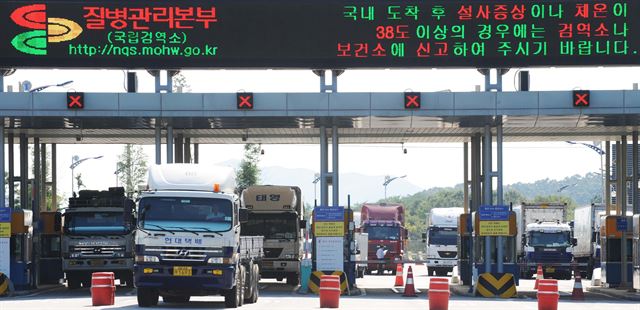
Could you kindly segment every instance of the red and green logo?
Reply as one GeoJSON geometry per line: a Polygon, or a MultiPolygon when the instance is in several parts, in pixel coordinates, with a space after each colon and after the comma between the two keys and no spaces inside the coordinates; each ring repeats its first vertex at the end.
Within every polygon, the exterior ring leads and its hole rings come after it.
{"type": "Polygon", "coordinates": [[[26,54],[37,55],[47,55],[47,46],[51,43],[57,43],[72,40],[80,35],[83,30],[81,26],[74,21],[68,19],[51,17],[47,17],[45,4],[35,4],[21,7],[12,12],[11,18],[15,24],[24,28],[33,29],[16,35],[11,42],[15,49],[26,54]]]}

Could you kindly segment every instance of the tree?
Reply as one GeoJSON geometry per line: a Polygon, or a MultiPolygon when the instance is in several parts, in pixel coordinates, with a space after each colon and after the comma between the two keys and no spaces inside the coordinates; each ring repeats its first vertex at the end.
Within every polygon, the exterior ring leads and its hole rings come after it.
{"type": "Polygon", "coordinates": [[[186,93],[191,92],[191,87],[186,78],[182,73],[183,72],[180,72],[173,76],[172,80],[173,90],[174,93],[181,92],[186,93]]]}
{"type": "Polygon", "coordinates": [[[260,170],[258,166],[260,153],[261,153],[261,146],[258,144],[245,144],[244,149],[244,156],[236,173],[237,186],[236,190],[239,194],[244,189],[250,186],[259,184],[259,178],[260,170]]]}
{"type": "Polygon", "coordinates": [[[118,157],[116,174],[119,181],[125,189],[127,196],[131,197],[136,190],[138,185],[144,182],[147,174],[147,156],[140,145],[126,144],[123,148],[123,152],[118,157]]]}

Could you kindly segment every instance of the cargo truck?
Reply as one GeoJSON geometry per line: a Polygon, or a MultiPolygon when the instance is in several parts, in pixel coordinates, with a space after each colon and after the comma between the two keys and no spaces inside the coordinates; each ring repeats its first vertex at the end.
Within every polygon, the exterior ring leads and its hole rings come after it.
{"type": "Polygon", "coordinates": [[[593,269],[600,267],[600,236],[601,216],[605,215],[606,211],[605,205],[601,204],[593,204],[582,206],[575,209],[574,224],[574,236],[577,241],[573,254],[582,276],[589,279],[592,277],[593,269]]]}
{"type": "Polygon", "coordinates": [[[525,203],[512,209],[516,212],[517,230],[521,242],[516,242],[516,253],[521,273],[521,278],[530,278],[536,273],[538,265],[542,266],[545,278],[551,276],[556,279],[571,279],[572,269],[573,251],[576,241],[571,235],[571,228],[567,222],[567,207],[565,203],[525,203]]]}
{"type": "Polygon", "coordinates": [[[187,303],[191,296],[224,295],[225,306],[231,308],[239,307],[244,303],[255,303],[258,298],[259,267],[263,256],[262,236],[241,237],[241,222],[246,221],[247,211],[240,208],[238,198],[234,193],[235,187],[234,171],[230,168],[190,164],[155,165],[149,169],[148,190],[142,192],[138,205],[138,222],[136,236],[135,284],[137,288],[137,300],[140,307],[156,306],[160,295],[166,303],[187,303]]]}
{"type": "Polygon", "coordinates": [[[133,214],[134,203],[131,199],[125,198],[123,187],[114,187],[106,191],[88,190],[81,190],[78,197],[69,198],[68,208],[62,211],[62,224],[63,228],[62,243],[62,264],[68,288],[75,289],[81,286],[91,287],[91,273],[96,272],[114,272],[115,277],[128,286],[133,287],[134,243],[134,226],[135,222],[133,214]]]}
{"type": "Polygon", "coordinates": [[[433,208],[427,215],[426,223],[427,225],[427,231],[423,235],[423,242],[426,242],[427,267],[429,275],[446,276],[448,272],[452,271],[453,267],[457,265],[457,256],[458,250],[457,246],[458,230],[458,217],[464,212],[464,208],[433,208]]]}
{"type": "Polygon", "coordinates": [[[384,247],[386,252],[383,259],[384,262],[374,262],[368,264],[366,272],[368,274],[375,270],[380,274],[390,270],[392,274],[396,274],[396,265],[403,260],[406,246],[408,233],[405,227],[405,213],[403,205],[397,204],[363,204],[361,211],[361,232],[368,234],[368,261],[378,260],[376,253],[379,247],[384,247]]]}
{"type": "Polygon", "coordinates": [[[306,227],[306,222],[303,218],[303,202],[300,188],[295,186],[282,186],[264,185],[262,186],[251,186],[242,191],[241,198],[241,206],[248,210],[248,221],[242,224],[241,235],[246,236],[264,236],[264,257],[260,274],[262,278],[274,278],[281,282],[285,278],[288,285],[299,285],[301,261],[303,254],[303,231],[306,227]]]}

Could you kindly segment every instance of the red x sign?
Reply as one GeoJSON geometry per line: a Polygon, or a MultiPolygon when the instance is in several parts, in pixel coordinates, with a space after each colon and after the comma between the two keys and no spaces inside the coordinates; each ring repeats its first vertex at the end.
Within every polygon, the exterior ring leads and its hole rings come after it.
{"type": "Polygon", "coordinates": [[[253,101],[253,93],[237,93],[237,109],[242,110],[249,110],[253,109],[254,106],[253,101]]]}
{"type": "Polygon", "coordinates": [[[590,104],[590,91],[588,90],[574,90],[573,93],[573,106],[576,107],[588,107],[590,104]]]}
{"type": "Polygon", "coordinates": [[[405,92],[404,95],[404,108],[407,109],[420,109],[421,107],[421,94],[418,92],[405,92]]]}
{"type": "Polygon", "coordinates": [[[83,109],[84,107],[84,93],[82,92],[68,92],[67,95],[67,108],[70,109],[83,109]]]}

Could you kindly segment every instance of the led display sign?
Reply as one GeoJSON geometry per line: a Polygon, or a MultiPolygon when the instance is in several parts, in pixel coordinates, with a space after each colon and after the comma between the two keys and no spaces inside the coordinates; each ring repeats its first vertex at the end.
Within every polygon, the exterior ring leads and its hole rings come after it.
{"type": "Polygon", "coordinates": [[[0,2],[0,67],[155,68],[394,68],[571,66],[586,65],[637,65],[640,47],[640,1],[634,0],[369,0],[181,0],[131,1],[62,0],[30,1],[15,0],[0,2]]]}

